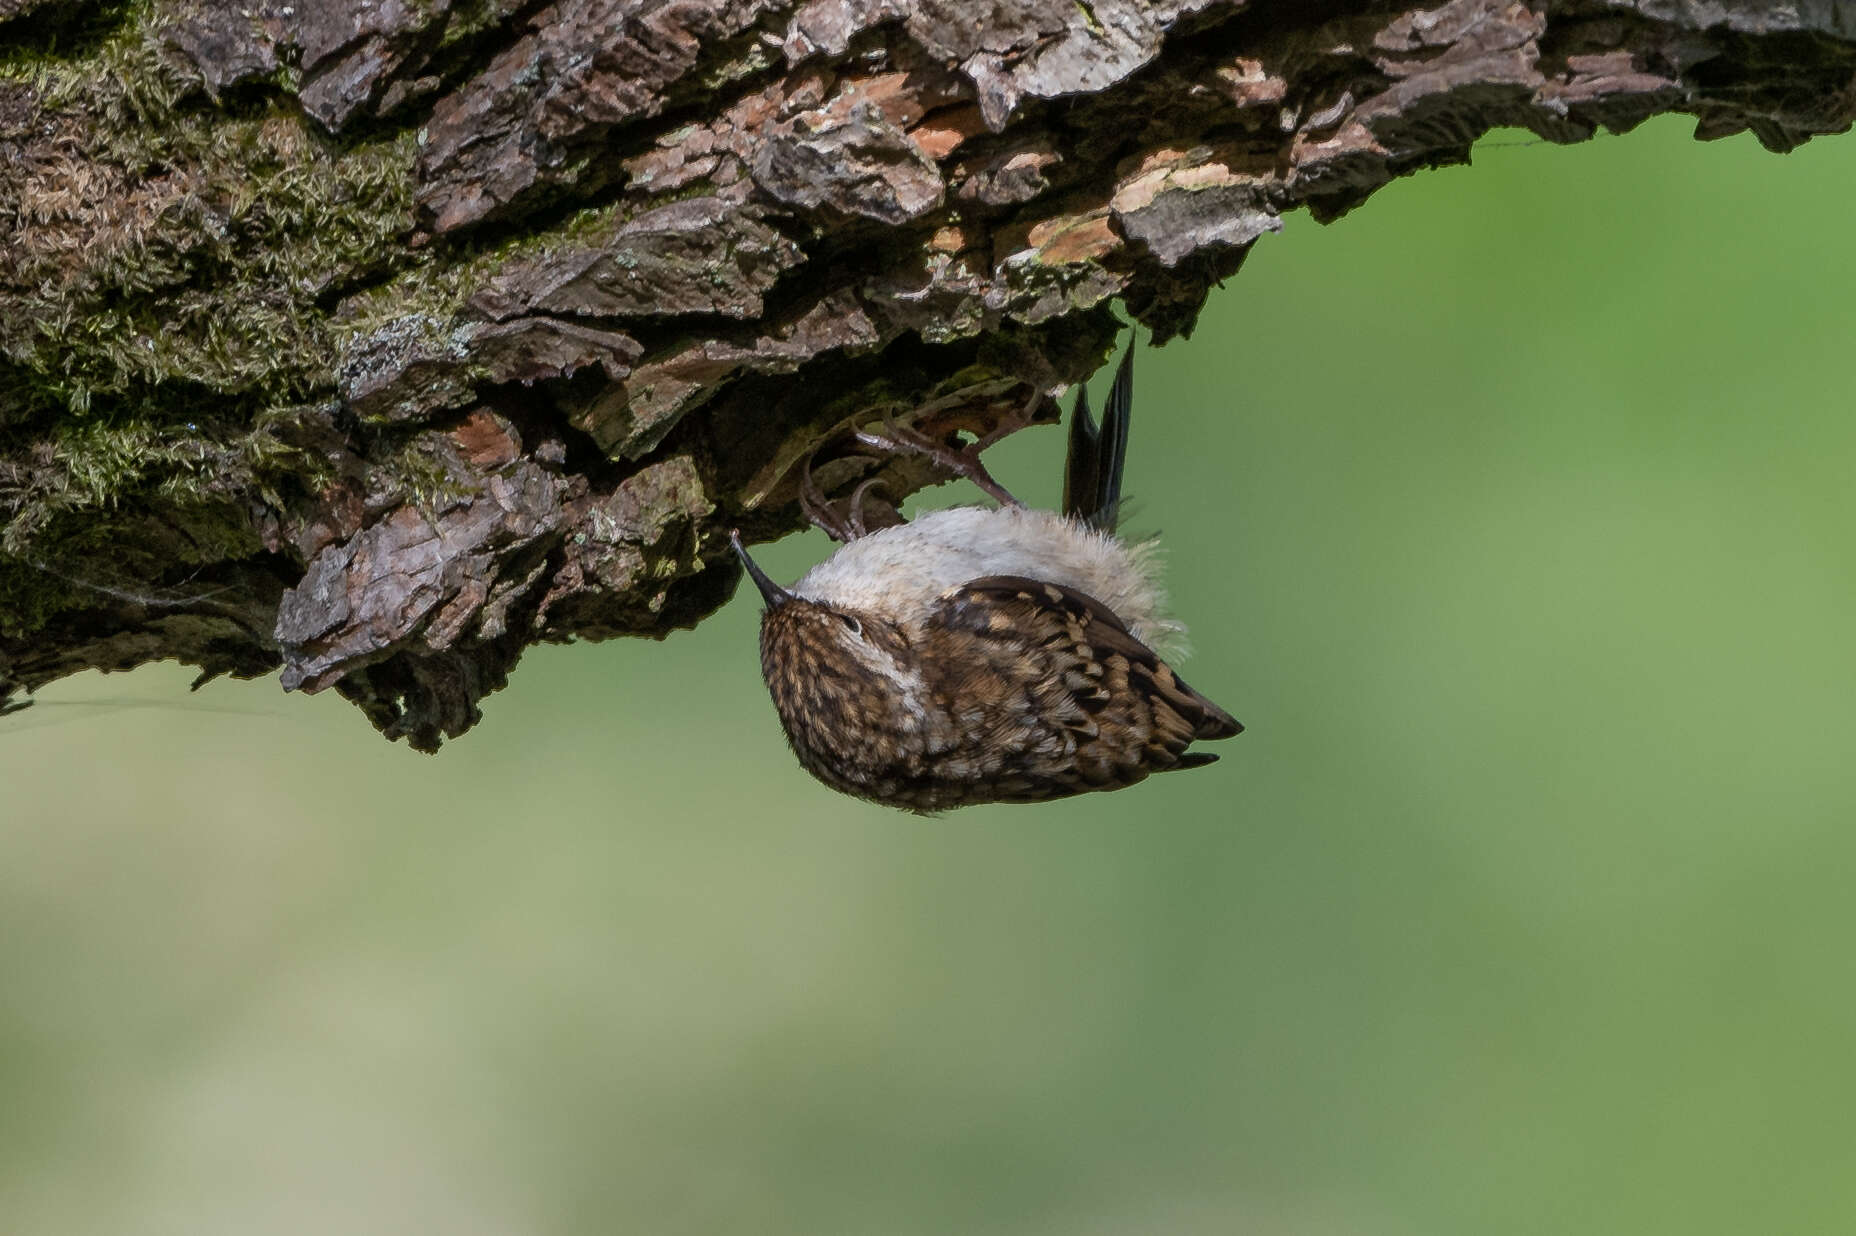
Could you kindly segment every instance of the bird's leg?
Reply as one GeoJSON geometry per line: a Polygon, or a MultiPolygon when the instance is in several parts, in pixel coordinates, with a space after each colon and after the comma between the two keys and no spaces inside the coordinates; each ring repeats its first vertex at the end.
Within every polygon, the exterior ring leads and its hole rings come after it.
{"type": "Polygon", "coordinates": [[[970,448],[976,455],[1010,434],[1035,424],[1037,412],[1046,397],[1043,390],[1034,388],[1031,396],[1020,411],[1015,415],[1003,417],[991,433],[979,438],[970,448]]]}
{"type": "Polygon", "coordinates": [[[812,469],[813,457],[809,456],[800,473],[798,486],[801,509],[810,522],[843,544],[876,530],[905,522],[893,506],[886,502],[879,503],[873,515],[869,513],[868,493],[873,489],[880,489],[883,485],[882,478],[873,475],[860,482],[846,499],[835,503],[825,495],[814,478],[812,469]]]}
{"type": "MultiPolygon", "coordinates": [[[[800,470],[798,484],[799,498],[802,511],[813,525],[822,529],[837,542],[846,543],[864,534],[862,523],[853,508],[852,517],[841,515],[819,487],[813,476],[814,454],[807,456],[800,470]]],[[[861,495],[861,488],[854,497],[861,495]]]]}
{"type": "Polygon", "coordinates": [[[868,491],[873,488],[879,488],[883,485],[880,477],[873,476],[858,484],[847,501],[848,510],[847,519],[856,536],[861,537],[873,529],[868,527],[864,517],[865,501],[868,491]]]}
{"type": "MultiPolygon", "coordinates": [[[[989,474],[982,460],[983,452],[1008,434],[1033,424],[1045,395],[1038,389],[1020,410],[1002,417],[992,430],[965,447],[951,446],[913,426],[902,424],[886,413],[882,433],[860,429],[853,435],[860,444],[888,455],[918,454],[954,476],[964,477],[1004,506],[1024,505],[989,474]]],[[[809,456],[800,471],[798,487],[801,506],[808,519],[838,541],[847,543],[881,527],[903,522],[893,507],[886,503],[877,511],[882,523],[875,523],[866,516],[866,494],[882,482],[875,476],[864,479],[841,505],[828,499],[813,477],[814,456],[809,456]]]]}
{"type": "Polygon", "coordinates": [[[886,415],[883,432],[859,431],[856,436],[865,445],[891,453],[911,453],[925,456],[938,466],[954,475],[966,478],[1002,505],[1019,506],[1024,505],[991,476],[982,461],[983,452],[1002,438],[1035,422],[1036,414],[1045,396],[1041,390],[1035,390],[1020,411],[1002,417],[993,430],[964,447],[952,447],[911,426],[900,425],[886,415]]]}
{"type": "Polygon", "coordinates": [[[981,460],[980,450],[998,437],[996,433],[970,446],[952,447],[911,427],[899,425],[886,417],[882,434],[861,430],[856,433],[857,440],[867,446],[892,454],[910,453],[924,456],[947,472],[967,479],[1003,505],[1018,506],[1024,505],[992,477],[981,460]]]}

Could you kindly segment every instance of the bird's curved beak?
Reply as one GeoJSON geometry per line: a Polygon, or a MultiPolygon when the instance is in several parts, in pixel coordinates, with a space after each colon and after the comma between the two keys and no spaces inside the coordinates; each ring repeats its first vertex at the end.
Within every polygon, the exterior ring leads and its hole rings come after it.
{"type": "Polygon", "coordinates": [[[768,577],[748,554],[741,540],[739,530],[730,530],[730,542],[746,572],[756,585],[769,609],[776,608],[792,599],[791,594],[768,577]]]}

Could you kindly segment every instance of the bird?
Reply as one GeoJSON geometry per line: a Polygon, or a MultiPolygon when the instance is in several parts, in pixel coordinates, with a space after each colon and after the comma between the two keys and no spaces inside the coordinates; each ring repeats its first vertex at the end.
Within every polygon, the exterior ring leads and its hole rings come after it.
{"type": "Polygon", "coordinates": [[[1188,749],[1193,742],[1233,737],[1244,729],[1230,714],[1181,680],[1158,650],[1180,650],[1185,628],[1167,613],[1152,542],[1129,542],[1116,535],[1134,380],[1130,346],[1117,372],[1098,427],[1080,389],[1071,416],[1061,511],[1027,508],[984,472],[977,445],[958,449],[907,428],[857,436],[868,445],[929,455],[946,470],[972,478],[998,505],[953,507],[873,530],[863,527],[854,493],[849,518],[832,520],[809,501],[807,513],[846,543],[787,588],[770,579],[732,531],[731,544],[764,601],[759,641],[763,676],[791,747],[803,767],[832,790],[923,815],[975,804],[1036,802],[1131,786],[1153,773],[1209,765],[1217,755],[1188,749]]]}

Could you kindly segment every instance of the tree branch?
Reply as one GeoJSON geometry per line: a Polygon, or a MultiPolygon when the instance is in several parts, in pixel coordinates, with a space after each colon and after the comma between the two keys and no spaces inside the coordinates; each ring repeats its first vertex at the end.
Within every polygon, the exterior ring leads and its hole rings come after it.
{"type": "Polygon", "coordinates": [[[425,0],[144,0],[57,5],[0,0],[0,462],[0,700],[78,670],[178,657],[212,675],[281,673],[286,688],[340,690],[385,733],[425,750],[466,729],[530,643],[668,632],[700,621],[735,589],[727,528],[764,538],[795,528],[800,467],[836,496],[877,475],[895,500],[935,478],[924,464],[862,454],[854,430],[905,413],[933,434],[990,433],[1034,396],[1086,378],[1114,344],[1113,299],[1161,341],[1189,330],[1210,286],[1236,273],[1250,245],[1296,206],[1327,222],[1406,172],[1467,159],[1474,140],[1499,125],[1570,143],[1671,110],[1695,116],[1701,139],[1749,130],[1773,151],[1851,125],[1856,37],[1836,4],[1456,0],[1437,8],[1174,0],[425,0]]]}

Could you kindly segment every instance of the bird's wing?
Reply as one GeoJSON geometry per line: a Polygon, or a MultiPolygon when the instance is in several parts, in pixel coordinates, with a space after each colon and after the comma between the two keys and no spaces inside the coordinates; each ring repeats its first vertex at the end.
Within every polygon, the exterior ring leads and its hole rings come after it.
{"type": "Polygon", "coordinates": [[[1075,791],[1133,782],[1152,772],[1207,763],[1214,757],[1185,751],[1193,741],[1230,737],[1243,729],[1228,713],[1184,683],[1103,604],[1077,590],[1022,576],[987,576],[952,590],[939,601],[936,619],[952,638],[965,642],[964,655],[948,659],[941,688],[949,697],[969,701],[991,694],[981,683],[1010,682],[1017,671],[1023,688],[1007,695],[997,707],[998,742],[1024,746],[1022,731],[1065,739],[1062,754],[1046,740],[1024,745],[1028,758],[1047,757],[1070,765],[1061,775],[1079,779],[1075,791]]]}

